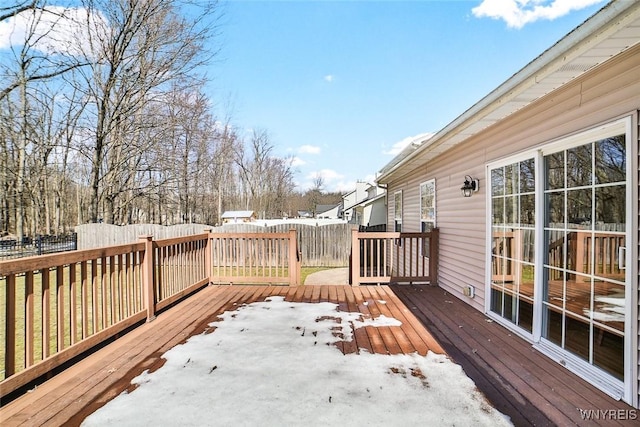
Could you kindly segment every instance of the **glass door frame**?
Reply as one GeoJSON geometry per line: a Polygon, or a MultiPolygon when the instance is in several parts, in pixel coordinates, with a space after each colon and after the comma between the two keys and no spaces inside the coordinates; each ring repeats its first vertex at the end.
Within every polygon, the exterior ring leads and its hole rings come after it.
{"type": "Polygon", "coordinates": [[[536,325],[535,326],[536,317],[535,313],[536,309],[536,296],[539,292],[538,287],[538,268],[537,264],[539,257],[538,243],[540,240],[538,224],[538,219],[540,212],[540,206],[538,203],[538,176],[539,155],[538,150],[531,150],[487,165],[486,169],[487,195],[487,222],[486,257],[486,266],[485,313],[490,317],[511,330],[528,341],[535,341],[536,325]],[[536,222],[534,229],[535,254],[534,273],[534,295],[532,332],[529,332],[496,313],[491,309],[493,276],[492,278],[493,232],[492,211],[493,207],[492,202],[492,193],[491,174],[492,170],[509,165],[526,161],[531,159],[534,160],[536,173],[535,177],[536,181],[535,188],[535,206],[534,217],[536,222]]]}
{"type": "Polygon", "coordinates": [[[632,130],[637,128],[636,119],[628,116],[546,143],[539,148],[527,151],[486,165],[486,182],[490,183],[492,169],[533,158],[536,164],[535,191],[536,206],[535,211],[535,267],[533,319],[532,333],[527,332],[491,310],[491,292],[492,220],[491,216],[492,202],[491,186],[487,185],[486,203],[487,211],[486,267],[485,310],[486,315],[517,334],[532,342],[535,348],[612,396],[637,406],[638,379],[638,365],[637,352],[633,350],[638,347],[638,331],[633,322],[638,318],[638,263],[633,261],[638,259],[638,239],[632,230],[638,230],[638,135],[632,130]],[[545,199],[544,188],[544,155],[567,148],[596,141],[617,134],[626,134],[626,207],[625,300],[624,364],[624,381],[621,381],[547,340],[543,336],[543,318],[544,264],[546,245],[544,238],[545,199]]]}

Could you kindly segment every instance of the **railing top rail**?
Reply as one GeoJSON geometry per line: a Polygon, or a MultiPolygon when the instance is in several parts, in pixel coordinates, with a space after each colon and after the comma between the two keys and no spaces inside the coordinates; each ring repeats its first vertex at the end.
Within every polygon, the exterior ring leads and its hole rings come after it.
{"type": "Polygon", "coordinates": [[[154,243],[157,247],[164,247],[184,243],[202,240],[206,240],[210,233],[202,233],[200,234],[192,235],[176,237],[163,239],[159,240],[155,240],[154,243]]]}
{"type": "Polygon", "coordinates": [[[273,238],[289,238],[289,232],[279,233],[272,233],[268,232],[262,233],[263,232],[256,233],[252,233],[236,232],[232,233],[220,232],[214,232],[209,234],[213,238],[258,238],[262,239],[273,238]]]}
{"type": "Polygon", "coordinates": [[[437,233],[437,229],[429,232],[361,232],[356,230],[355,232],[362,238],[416,238],[429,237],[437,233]]]}
{"type": "Polygon", "coordinates": [[[429,232],[403,232],[399,233],[401,238],[402,237],[429,237],[437,233],[437,229],[429,232]]]}
{"type": "Polygon", "coordinates": [[[4,261],[0,261],[0,276],[5,276],[11,274],[18,274],[26,272],[49,268],[106,257],[114,256],[144,250],[144,243],[132,243],[129,244],[75,251],[27,257],[4,261]]]}

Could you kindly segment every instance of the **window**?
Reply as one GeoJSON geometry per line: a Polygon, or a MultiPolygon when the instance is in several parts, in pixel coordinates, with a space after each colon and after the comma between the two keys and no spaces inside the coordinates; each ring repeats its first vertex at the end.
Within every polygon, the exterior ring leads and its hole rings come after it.
{"type": "Polygon", "coordinates": [[[435,181],[433,179],[420,184],[420,210],[421,232],[427,232],[432,231],[436,226],[435,188],[435,181]]]}
{"type": "Polygon", "coordinates": [[[402,232],[402,191],[398,191],[394,193],[394,232],[402,232]]]}

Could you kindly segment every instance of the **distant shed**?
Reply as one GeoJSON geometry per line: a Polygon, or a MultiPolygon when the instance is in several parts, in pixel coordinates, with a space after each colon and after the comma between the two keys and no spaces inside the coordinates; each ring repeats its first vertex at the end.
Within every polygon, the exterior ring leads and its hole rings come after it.
{"type": "Polygon", "coordinates": [[[231,223],[245,223],[254,221],[256,218],[254,211],[247,210],[243,211],[225,211],[222,216],[222,220],[224,224],[231,223]]]}

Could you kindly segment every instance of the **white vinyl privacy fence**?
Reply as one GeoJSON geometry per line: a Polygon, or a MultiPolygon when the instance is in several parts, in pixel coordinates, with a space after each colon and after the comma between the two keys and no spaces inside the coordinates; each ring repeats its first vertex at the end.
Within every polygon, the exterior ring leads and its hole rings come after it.
{"type": "Polygon", "coordinates": [[[286,222],[274,225],[244,224],[228,224],[217,227],[200,224],[185,224],[169,226],[146,224],[119,226],[107,224],[86,224],[75,227],[78,235],[78,249],[86,249],[126,244],[138,242],[140,236],[151,235],[155,239],[162,239],[192,235],[202,233],[206,230],[210,230],[215,233],[285,233],[294,228],[297,233],[298,243],[302,256],[302,265],[311,267],[316,266],[341,267],[349,265],[349,256],[351,248],[351,231],[355,225],[344,223],[335,223],[323,224],[315,221],[309,224],[291,223],[286,222]]]}

